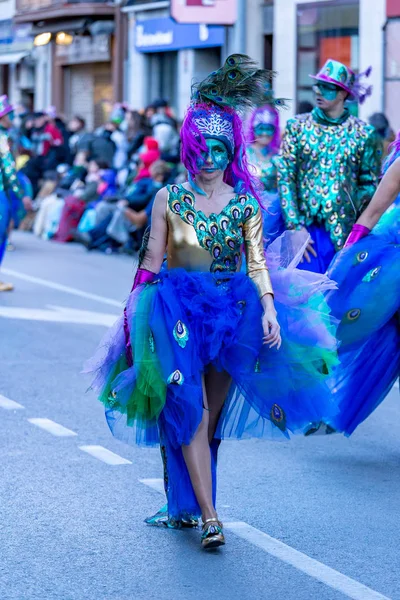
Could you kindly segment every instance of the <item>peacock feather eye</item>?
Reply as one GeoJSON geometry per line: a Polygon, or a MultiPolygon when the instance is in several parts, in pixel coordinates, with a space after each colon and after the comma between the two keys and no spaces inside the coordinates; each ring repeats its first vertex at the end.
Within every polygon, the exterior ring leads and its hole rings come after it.
{"type": "Polygon", "coordinates": [[[183,200],[191,206],[193,206],[194,202],[193,197],[190,195],[185,195],[183,198],[183,200]]]}
{"type": "Polygon", "coordinates": [[[174,328],[173,333],[174,338],[181,348],[185,348],[186,345],[189,339],[189,331],[186,325],[180,320],[178,320],[174,328]]]}
{"type": "Polygon", "coordinates": [[[368,251],[361,251],[356,255],[354,263],[355,264],[364,262],[368,257],[369,254],[368,251]]]}
{"type": "Polygon", "coordinates": [[[185,211],[184,215],[184,219],[191,224],[193,224],[195,220],[195,214],[193,211],[187,210],[189,211],[185,211]]]}
{"type": "Polygon", "coordinates": [[[365,282],[370,282],[374,280],[378,275],[381,270],[381,266],[379,266],[371,270],[363,277],[362,281],[365,282]]]}
{"type": "Polygon", "coordinates": [[[357,309],[359,308],[355,309],[352,309],[347,312],[343,320],[343,321],[352,322],[356,321],[360,316],[361,314],[361,309],[357,309]]]}
{"type": "Polygon", "coordinates": [[[281,430],[284,431],[286,430],[286,418],[284,410],[277,404],[274,404],[271,409],[270,414],[271,421],[281,430]]]}
{"type": "Polygon", "coordinates": [[[214,87],[210,89],[210,94],[214,96],[216,96],[218,93],[218,89],[215,87],[214,87]]]}
{"type": "Polygon", "coordinates": [[[184,382],[184,377],[182,373],[178,370],[176,370],[168,377],[167,382],[169,384],[182,385],[184,382]]]}
{"type": "Polygon", "coordinates": [[[236,61],[234,57],[232,56],[230,57],[228,57],[227,61],[226,61],[229,66],[233,66],[236,65],[236,61]]]}
{"type": "Polygon", "coordinates": [[[228,72],[228,78],[232,80],[236,80],[239,75],[240,74],[238,70],[233,70],[228,72]]]}
{"type": "Polygon", "coordinates": [[[176,202],[172,204],[173,211],[176,213],[180,213],[181,209],[181,204],[178,202],[176,202]]]}
{"type": "Polygon", "coordinates": [[[206,223],[203,221],[199,221],[197,226],[200,231],[205,232],[206,230],[206,223]]]}
{"type": "Polygon", "coordinates": [[[222,252],[222,247],[218,244],[216,244],[213,249],[212,252],[214,258],[217,259],[219,258],[222,252]]]}

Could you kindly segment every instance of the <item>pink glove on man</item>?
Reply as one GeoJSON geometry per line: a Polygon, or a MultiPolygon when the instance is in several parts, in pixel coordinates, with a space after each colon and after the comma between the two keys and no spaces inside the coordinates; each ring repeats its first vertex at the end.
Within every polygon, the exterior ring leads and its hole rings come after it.
{"type": "Polygon", "coordinates": [[[344,248],[348,247],[352,246],[352,245],[365,237],[369,234],[371,230],[367,227],[362,225],[356,224],[355,224],[352,229],[345,243],[344,248]]]}

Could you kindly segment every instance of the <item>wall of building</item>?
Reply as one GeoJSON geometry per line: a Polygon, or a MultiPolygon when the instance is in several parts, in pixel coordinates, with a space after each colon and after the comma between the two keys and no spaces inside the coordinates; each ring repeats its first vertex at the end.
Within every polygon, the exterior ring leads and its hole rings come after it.
{"type": "Polygon", "coordinates": [[[384,66],[384,33],[383,29],[386,21],[386,0],[360,0],[360,67],[362,71],[372,65],[372,72],[368,83],[373,86],[373,93],[359,109],[359,113],[360,117],[366,119],[375,112],[382,112],[384,99],[384,90],[383,86],[384,74],[383,70],[384,66]]]}

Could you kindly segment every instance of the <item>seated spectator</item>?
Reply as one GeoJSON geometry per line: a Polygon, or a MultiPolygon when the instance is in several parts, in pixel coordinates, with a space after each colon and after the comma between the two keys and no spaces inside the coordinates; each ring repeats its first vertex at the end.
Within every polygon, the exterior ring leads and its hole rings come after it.
{"type": "Polygon", "coordinates": [[[85,134],[86,124],[83,118],[78,116],[74,116],[68,123],[69,138],[69,142],[70,164],[74,162],[78,151],[78,147],[79,143],[85,134]]]}
{"type": "MultiPolygon", "coordinates": [[[[81,242],[89,249],[98,249],[111,252],[122,247],[129,252],[136,251],[140,248],[141,242],[146,226],[150,219],[153,200],[157,192],[164,184],[169,172],[169,166],[163,161],[158,161],[149,166],[149,173],[152,184],[147,197],[147,203],[143,203],[144,197],[140,194],[140,205],[134,193],[128,197],[108,204],[108,215],[103,209],[101,213],[103,219],[90,231],[76,234],[75,240],[81,242]],[[140,206],[140,211],[134,208],[140,206]]],[[[99,204],[97,208],[106,209],[107,202],[99,204]]]]}
{"type": "Polygon", "coordinates": [[[161,158],[167,162],[178,163],[180,159],[180,138],[178,133],[176,121],[171,117],[168,103],[166,100],[160,99],[153,103],[156,111],[151,120],[151,124],[153,128],[153,137],[157,140],[161,154],[161,158]]]}
{"type": "Polygon", "coordinates": [[[106,163],[108,167],[112,167],[115,153],[117,148],[112,136],[116,129],[116,125],[110,122],[103,127],[98,129],[93,133],[85,133],[77,143],[77,159],[79,155],[79,162],[85,161],[88,162],[92,160],[99,161],[106,163]]]}

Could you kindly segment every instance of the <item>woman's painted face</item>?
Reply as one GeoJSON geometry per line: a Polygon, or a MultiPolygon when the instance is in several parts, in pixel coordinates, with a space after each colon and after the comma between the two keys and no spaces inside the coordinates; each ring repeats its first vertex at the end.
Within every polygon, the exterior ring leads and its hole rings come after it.
{"type": "Polygon", "coordinates": [[[254,134],[257,141],[263,145],[268,145],[270,144],[275,133],[275,126],[271,124],[261,123],[254,128],[254,134]]]}
{"type": "Polygon", "coordinates": [[[212,173],[218,171],[225,171],[228,166],[230,161],[228,151],[224,143],[217,139],[211,138],[206,140],[206,143],[208,151],[202,153],[202,156],[199,160],[199,166],[201,170],[207,173],[212,173]]]}

